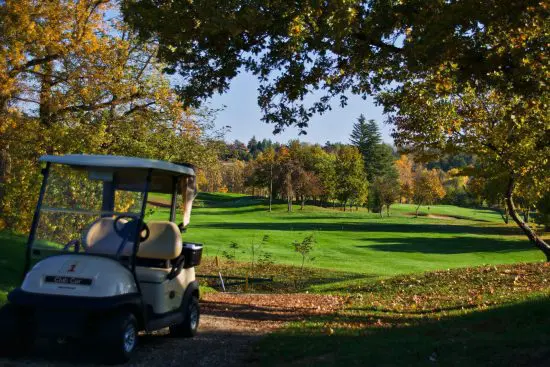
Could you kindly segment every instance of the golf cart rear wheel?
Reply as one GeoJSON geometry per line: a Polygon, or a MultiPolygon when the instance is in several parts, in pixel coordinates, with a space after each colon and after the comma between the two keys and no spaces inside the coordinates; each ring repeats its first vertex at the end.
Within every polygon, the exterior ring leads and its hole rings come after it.
{"type": "Polygon", "coordinates": [[[137,347],[138,329],[137,321],[134,315],[130,312],[123,311],[115,314],[103,320],[100,330],[98,341],[105,351],[106,362],[114,364],[125,363],[131,359],[137,347]]]}
{"type": "Polygon", "coordinates": [[[7,304],[0,309],[0,356],[13,357],[20,357],[27,353],[34,343],[34,335],[29,318],[25,318],[22,310],[17,306],[13,304],[7,304]]]}
{"type": "Polygon", "coordinates": [[[200,310],[199,301],[196,296],[192,296],[189,301],[186,308],[181,311],[184,312],[184,320],[181,324],[175,325],[170,327],[170,335],[177,337],[194,337],[197,333],[200,317],[200,310]]]}

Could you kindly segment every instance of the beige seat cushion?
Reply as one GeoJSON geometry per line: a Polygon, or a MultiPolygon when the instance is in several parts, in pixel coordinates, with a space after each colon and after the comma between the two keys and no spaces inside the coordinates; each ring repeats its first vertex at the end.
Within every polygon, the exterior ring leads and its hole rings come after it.
{"type": "MultiPolygon", "coordinates": [[[[109,217],[99,219],[93,223],[83,237],[83,243],[87,253],[95,254],[110,255],[115,256],[119,247],[124,239],[115,232],[114,225],[114,218],[109,217]]],[[[123,256],[131,256],[133,245],[133,241],[128,241],[125,246],[121,254],[123,256]]],[[[121,218],[120,225],[128,222],[121,218]]]]}
{"type": "Polygon", "coordinates": [[[175,223],[167,221],[152,221],[147,223],[150,233],[148,239],[140,244],[137,256],[143,258],[169,260],[175,259],[181,254],[182,248],[182,242],[180,230],[175,223]]]}
{"type": "Polygon", "coordinates": [[[139,282],[160,283],[166,280],[169,273],[170,273],[171,269],[153,268],[144,267],[138,266],[136,269],[136,274],[139,282]]]}

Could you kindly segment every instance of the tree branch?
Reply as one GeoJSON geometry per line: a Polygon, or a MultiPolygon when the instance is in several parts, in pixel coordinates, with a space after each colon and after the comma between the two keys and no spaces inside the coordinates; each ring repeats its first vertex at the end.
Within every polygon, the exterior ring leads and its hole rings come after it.
{"type": "Polygon", "coordinates": [[[154,101],[141,105],[137,105],[133,107],[124,113],[124,116],[127,116],[135,112],[144,110],[148,107],[155,104],[155,102],[154,101]]]}
{"type": "Polygon", "coordinates": [[[53,61],[57,59],[62,55],[59,54],[51,54],[53,55],[49,55],[42,58],[36,59],[31,60],[24,64],[11,70],[8,74],[13,77],[14,76],[18,73],[26,70],[27,68],[36,66],[37,65],[41,65],[48,62],[53,61]]]}
{"type": "Polygon", "coordinates": [[[545,255],[548,261],[550,261],[550,245],[548,244],[533,231],[529,226],[529,225],[522,220],[517,213],[513,199],[513,195],[515,187],[515,179],[513,174],[510,174],[509,180],[505,195],[505,200],[508,211],[510,215],[514,221],[520,228],[534,245],[542,251],[545,255]]]}
{"type": "Polygon", "coordinates": [[[364,42],[381,49],[384,49],[393,53],[400,53],[403,51],[402,48],[389,44],[387,44],[379,40],[376,40],[371,38],[365,34],[356,32],[352,35],[360,41],[364,42]]]}
{"type": "Polygon", "coordinates": [[[70,112],[89,111],[87,112],[96,111],[107,107],[116,106],[125,103],[127,103],[143,96],[139,93],[135,93],[124,98],[112,99],[110,101],[89,105],[76,105],[65,107],[57,111],[56,110],[56,114],[61,114],[70,112]]]}

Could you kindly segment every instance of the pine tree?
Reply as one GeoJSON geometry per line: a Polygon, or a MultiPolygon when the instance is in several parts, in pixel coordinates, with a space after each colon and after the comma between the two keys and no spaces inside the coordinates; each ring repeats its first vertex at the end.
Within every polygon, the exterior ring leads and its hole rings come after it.
{"type": "Polygon", "coordinates": [[[387,145],[382,143],[381,136],[376,122],[372,119],[367,121],[362,113],[354,125],[350,139],[353,145],[357,147],[362,154],[368,181],[372,183],[376,177],[389,174],[396,176],[395,170],[393,166],[393,150],[387,145]]]}
{"type": "Polygon", "coordinates": [[[258,142],[255,137],[254,135],[249,141],[247,145],[247,148],[249,152],[254,158],[257,156],[258,150],[258,142]]]}

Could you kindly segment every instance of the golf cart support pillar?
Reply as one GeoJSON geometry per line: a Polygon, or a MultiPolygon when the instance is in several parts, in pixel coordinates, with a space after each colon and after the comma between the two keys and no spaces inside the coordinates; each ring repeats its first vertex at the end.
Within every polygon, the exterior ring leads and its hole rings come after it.
{"type": "Polygon", "coordinates": [[[32,245],[35,239],[36,234],[36,230],[39,222],[40,216],[40,211],[45,193],[46,188],[50,170],[51,163],[47,162],[45,168],[41,172],[43,176],[42,182],[36,208],[34,214],[30,231],[26,247],[26,252],[25,263],[22,278],[24,278],[30,267],[31,257],[32,245]]]}
{"type": "Polygon", "coordinates": [[[172,194],[170,212],[170,221],[174,222],[176,218],[177,202],[178,177],[173,177],[172,184],[172,194]]]}
{"type": "MultiPolygon", "coordinates": [[[[102,194],[102,206],[101,210],[105,212],[113,212],[115,204],[115,191],[116,183],[113,181],[106,181],[103,183],[102,194]]],[[[108,214],[103,215],[108,217],[108,214]]]]}

